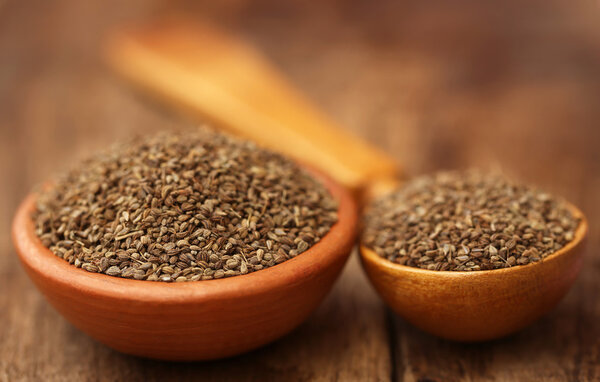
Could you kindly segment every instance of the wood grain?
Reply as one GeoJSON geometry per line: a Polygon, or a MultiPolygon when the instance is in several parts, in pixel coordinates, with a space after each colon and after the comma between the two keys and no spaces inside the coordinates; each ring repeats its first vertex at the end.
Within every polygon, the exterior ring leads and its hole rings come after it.
{"type": "Polygon", "coordinates": [[[287,381],[331,380],[458,381],[592,381],[600,379],[600,200],[600,156],[598,152],[600,109],[600,35],[597,4],[581,0],[569,2],[543,1],[494,3],[463,0],[458,2],[431,1],[375,2],[366,1],[282,2],[268,0],[223,2],[147,1],[6,0],[0,6],[0,177],[0,213],[0,381],[192,380],[287,381]],[[262,49],[306,95],[348,130],[385,149],[413,175],[441,168],[495,165],[569,199],[587,214],[590,224],[588,250],[581,276],[564,301],[543,320],[507,339],[476,345],[457,344],[430,337],[386,311],[363,276],[354,256],[331,295],[306,324],[277,343],[243,356],[214,363],[171,364],[123,356],[97,343],[67,324],[41,297],[18,264],[9,237],[9,223],[18,203],[35,184],[92,151],[123,137],[183,123],[135,95],[101,64],[99,44],[109,27],[176,9],[210,18],[241,33],[262,49]]]}

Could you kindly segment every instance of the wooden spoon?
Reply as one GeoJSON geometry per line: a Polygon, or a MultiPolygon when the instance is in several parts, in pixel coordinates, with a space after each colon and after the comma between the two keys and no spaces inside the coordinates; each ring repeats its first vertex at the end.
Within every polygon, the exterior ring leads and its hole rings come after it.
{"type": "MultiPolygon", "coordinates": [[[[107,48],[108,57],[115,69],[128,79],[175,107],[213,120],[233,131],[302,161],[307,162],[326,172],[348,188],[364,203],[376,195],[398,184],[399,168],[390,158],[356,138],[348,135],[301,96],[260,54],[244,43],[207,24],[190,24],[180,19],[122,31],[111,38],[107,48]]],[[[367,248],[361,247],[362,263],[373,285],[390,307],[413,324],[433,334],[453,340],[470,341],[493,339],[513,332],[529,324],[551,309],[571,287],[581,267],[583,242],[587,232],[587,223],[581,211],[572,206],[573,213],[582,219],[573,242],[540,262],[498,270],[470,272],[452,272],[430,271],[404,266],[387,261],[367,248]]]]}
{"type": "Polygon", "coordinates": [[[584,216],[577,208],[571,206],[571,212],[582,220],[572,241],[558,251],[537,262],[509,268],[471,272],[449,271],[431,271],[390,262],[364,246],[360,248],[363,266],[373,285],[388,305],[409,322],[425,331],[447,339],[462,341],[478,341],[499,338],[527,326],[552,309],[568,291],[575,280],[582,266],[585,242],[588,226],[584,216]]]}
{"type": "Polygon", "coordinates": [[[395,181],[399,173],[398,165],[384,153],[344,131],[287,83],[284,77],[257,52],[245,43],[221,32],[211,25],[198,23],[193,24],[177,19],[120,31],[109,40],[106,51],[108,59],[114,68],[133,83],[175,108],[214,122],[219,126],[320,169],[354,192],[359,193],[375,182],[395,181]]]}

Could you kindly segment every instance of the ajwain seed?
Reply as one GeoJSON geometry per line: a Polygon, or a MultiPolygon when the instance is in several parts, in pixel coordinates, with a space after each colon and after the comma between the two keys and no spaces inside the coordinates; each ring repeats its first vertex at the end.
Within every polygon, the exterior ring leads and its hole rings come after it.
{"type": "Polygon", "coordinates": [[[403,187],[376,200],[367,207],[363,222],[362,243],[386,259],[404,265],[432,270],[471,271],[495,269],[527,264],[541,260],[564,246],[573,239],[580,220],[573,216],[564,201],[534,188],[511,180],[500,174],[470,170],[466,171],[441,172],[430,176],[423,176],[407,182],[403,187]]]}
{"type": "Polygon", "coordinates": [[[40,194],[33,215],[36,232],[44,244],[57,256],[86,271],[139,280],[180,282],[215,279],[249,273],[283,262],[307,250],[325,235],[337,220],[337,203],[322,183],[289,159],[246,142],[203,127],[192,131],[161,133],[116,146],[83,162],[56,180],[50,189],[40,194]]]}

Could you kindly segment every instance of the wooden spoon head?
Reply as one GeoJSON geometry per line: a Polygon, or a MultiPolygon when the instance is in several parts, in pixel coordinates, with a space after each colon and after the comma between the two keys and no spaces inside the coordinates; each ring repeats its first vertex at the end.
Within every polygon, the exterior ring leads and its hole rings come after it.
{"type": "Polygon", "coordinates": [[[463,272],[447,271],[431,271],[397,264],[383,258],[364,246],[360,248],[362,264],[371,282],[382,298],[395,312],[420,329],[443,338],[459,341],[478,341],[495,339],[512,333],[530,324],[552,309],[569,290],[581,269],[588,226],[586,219],[579,210],[571,206],[573,213],[581,219],[574,240],[558,251],[537,262],[522,266],[486,271],[463,272]]]}

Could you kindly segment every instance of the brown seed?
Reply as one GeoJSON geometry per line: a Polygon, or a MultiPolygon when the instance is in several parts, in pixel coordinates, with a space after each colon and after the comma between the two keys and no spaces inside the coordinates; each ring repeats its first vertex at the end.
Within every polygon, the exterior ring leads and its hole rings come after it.
{"type": "Polygon", "coordinates": [[[252,272],[287,260],[307,250],[324,236],[337,220],[337,203],[322,184],[290,160],[244,141],[203,128],[193,131],[181,133],[167,132],[117,146],[100,155],[90,158],[54,182],[54,186],[39,196],[33,217],[36,231],[46,246],[57,255],[77,267],[114,276],[154,281],[193,281],[234,276],[252,272]]]}
{"type": "Polygon", "coordinates": [[[214,273],[214,278],[216,279],[224,277],[225,272],[223,272],[225,271],[220,269],[218,270],[214,273]]]}
{"type": "Polygon", "coordinates": [[[513,181],[499,174],[471,170],[463,172],[443,172],[414,179],[406,183],[399,189],[375,200],[366,209],[363,223],[362,242],[384,258],[400,264],[432,270],[475,271],[521,265],[540,260],[562,247],[572,239],[580,220],[572,216],[565,202],[531,187],[513,181]]]}
{"type": "Polygon", "coordinates": [[[99,268],[97,266],[90,263],[86,263],[82,265],[81,268],[89,272],[98,272],[99,270],[99,268]]]}
{"type": "Polygon", "coordinates": [[[238,261],[234,259],[229,259],[231,260],[227,260],[226,265],[227,268],[230,269],[234,269],[238,267],[239,266],[239,262],[238,261]]]}
{"type": "Polygon", "coordinates": [[[121,270],[116,266],[112,266],[106,270],[106,274],[112,276],[116,276],[121,274],[121,270]]]}

